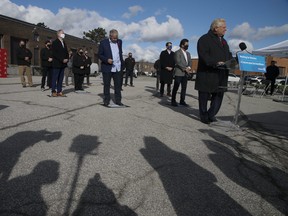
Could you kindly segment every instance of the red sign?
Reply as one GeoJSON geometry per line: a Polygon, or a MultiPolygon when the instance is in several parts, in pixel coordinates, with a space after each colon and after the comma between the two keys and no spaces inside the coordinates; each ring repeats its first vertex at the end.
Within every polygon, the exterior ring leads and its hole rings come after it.
{"type": "Polygon", "coordinates": [[[7,50],[5,49],[0,49],[0,78],[7,78],[7,50]]]}

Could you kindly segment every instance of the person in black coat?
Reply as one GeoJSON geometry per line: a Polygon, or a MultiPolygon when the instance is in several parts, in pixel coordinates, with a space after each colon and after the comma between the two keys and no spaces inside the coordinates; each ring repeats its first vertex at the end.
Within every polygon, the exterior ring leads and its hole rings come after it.
{"type": "Polygon", "coordinates": [[[83,83],[86,70],[87,66],[86,57],[85,59],[84,53],[82,48],[78,48],[77,53],[73,58],[73,66],[72,71],[74,75],[75,88],[75,92],[80,91],[84,91],[83,87],[83,83]]]}
{"type": "Polygon", "coordinates": [[[91,59],[88,54],[88,53],[87,49],[85,52],[84,50],[85,64],[85,71],[86,81],[88,82],[86,82],[88,86],[91,85],[90,80],[91,66],[92,62],[91,59]]]}
{"type": "Polygon", "coordinates": [[[166,83],[167,85],[167,96],[171,96],[171,85],[173,81],[173,72],[175,64],[174,57],[174,53],[172,50],[172,44],[171,42],[167,42],[166,45],[166,50],[162,51],[160,55],[160,63],[161,67],[160,78],[160,84],[161,82],[160,89],[160,96],[162,97],[164,93],[164,87],[166,83]]]}
{"type": "Polygon", "coordinates": [[[201,121],[206,124],[213,122],[218,120],[215,117],[219,110],[221,106],[224,94],[227,89],[228,78],[229,70],[225,66],[225,62],[232,59],[232,55],[229,49],[227,42],[223,37],[226,31],[226,21],[220,18],[214,20],[211,24],[210,29],[207,34],[202,35],[197,43],[198,61],[197,75],[195,85],[195,89],[198,90],[199,112],[201,121]],[[207,111],[207,104],[210,97],[211,101],[209,109],[207,111]]]}
{"type": "Polygon", "coordinates": [[[50,89],[52,86],[52,64],[53,56],[51,46],[51,41],[49,40],[48,39],[45,43],[45,47],[41,49],[40,55],[41,57],[42,75],[41,86],[41,90],[43,91],[45,90],[45,86],[46,76],[47,78],[47,85],[50,89]]]}
{"type": "Polygon", "coordinates": [[[52,46],[53,59],[52,64],[53,69],[52,82],[52,89],[51,96],[54,97],[61,96],[65,96],[62,92],[62,86],[64,75],[64,71],[66,66],[67,68],[67,63],[69,59],[69,56],[67,46],[65,42],[64,41],[65,35],[63,30],[58,30],[57,33],[57,39],[53,41],[52,46]]]}
{"type": "Polygon", "coordinates": [[[19,48],[16,51],[17,60],[18,66],[18,70],[21,81],[22,86],[25,87],[26,87],[25,74],[27,75],[28,83],[28,84],[31,88],[33,85],[31,70],[30,66],[31,66],[32,53],[31,52],[26,46],[25,42],[22,39],[19,44],[19,48]]]}
{"type": "MultiPolygon", "coordinates": [[[[275,87],[275,83],[276,79],[279,75],[280,71],[279,73],[279,68],[280,67],[276,66],[276,61],[271,60],[271,65],[270,65],[266,68],[266,72],[265,74],[266,80],[269,80],[271,85],[270,91],[270,95],[272,95],[274,91],[275,87]]],[[[266,90],[266,94],[268,94],[269,87],[269,83],[267,83],[265,88],[266,90]]]]}
{"type": "Polygon", "coordinates": [[[132,55],[131,51],[128,55],[128,58],[125,59],[126,76],[125,79],[125,86],[127,86],[128,80],[129,75],[130,77],[130,86],[133,87],[134,87],[133,82],[134,70],[135,64],[135,60],[132,56],[132,55]]]}

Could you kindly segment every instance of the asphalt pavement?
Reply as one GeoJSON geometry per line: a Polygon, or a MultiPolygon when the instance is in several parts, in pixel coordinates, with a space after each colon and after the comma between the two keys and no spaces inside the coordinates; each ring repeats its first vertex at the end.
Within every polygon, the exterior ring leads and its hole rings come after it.
{"type": "Polygon", "coordinates": [[[91,77],[92,86],[85,86],[86,93],[75,93],[72,84],[63,88],[68,97],[48,97],[49,91],[40,92],[40,77],[33,76],[34,86],[23,88],[18,77],[0,78],[0,215],[97,215],[101,216],[136,215],[142,216],[247,215],[288,215],[288,103],[274,102],[272,97],[248,96],[244,94],[241,98],[239,120],[236,125],[234,120],[238,97],[236,89],[231,89],[225,95],[221,110],[217,116],[218,122],[207,125],[199,122],[197,93],[194,89],[194,80],[188,83],[186,102],[190,107],[171,107],[169,96],[160,97],[155,88],[156,78],[141,76],[133,80],[135,87],[123,86],[122,101],[128,107],[120,108],[107,108],[102,105],[102,97],[103,87],[101,77],[91,77]]]}

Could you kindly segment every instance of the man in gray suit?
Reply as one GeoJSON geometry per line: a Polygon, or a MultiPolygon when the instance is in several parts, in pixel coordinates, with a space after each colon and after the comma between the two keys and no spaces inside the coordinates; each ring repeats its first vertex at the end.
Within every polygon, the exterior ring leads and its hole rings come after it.
{"type": "Polygon", "coordinates": [[[188,79],[187,78],[188,73],[191,73],[192,62],[190,53],[187,50],[189,46],[189,40],[187,39],[182,39],[180,43],[180,49],[176,51],[174,55],[175,64],[174,73],[175,71],[174,87],[173,85],[171,104],[173,106],[178,106],[177,102],[176,101],[176,96],[178,89],[181,83],[181,88],[180,105],[187,106],[188,106],[185,101],[185,99],[187,84],[188,79]]]}

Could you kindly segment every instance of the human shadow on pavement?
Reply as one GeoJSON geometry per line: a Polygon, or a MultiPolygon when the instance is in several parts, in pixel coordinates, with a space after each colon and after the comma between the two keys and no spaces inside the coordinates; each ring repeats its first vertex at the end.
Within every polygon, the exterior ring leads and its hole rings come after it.
{"type": "Polygon", "coordinates": [[[0,110],[4,109],[10,107],[5,105],[0,105],[0,110]]]}
{"type": "Polygon", "coordinates": [[[101,143],[98,141],[98,137],[97,136],[85,135],[78,135],[78,136],[74,138],[69,150],[71,152],[75,153],[76,155],[77,161],[75,173],[72,180],[72,184],[70,190],[69,195],[66,206],[64,215],[70,215],[70,211],[72,204],[73,199],[74,201],[74,195],[79,177],[81,169],[82,168],[85,157],[89,155],[97,155],[97,149],[101,143]]]}
{"type": "Polygon", "coordinates": [[[160,96],[159,92],[158,94],[155,88],[147,86],[145,86],[145,90],[151,93],[155,97],[159,97],[160,100],[159,100],[158,104],[164,107],[166,107],[174,111],[182,114],[198,121],[200,120],[199,117],[199,111],[197,107],[197,109],[193,108],[190,106],[187,107],[179,105],[178,107],[175,107],[171,105],[171,101],[170,97],[163,95],[165,96],[161,97],[160,96]]]}
{"type": "Polygon", "coordinates": [[[38,163],[30,174],[14,178],[6,182],[0,182],[0,216],[11,215],[24,215],[43,216],[47,215],[48,206],[46,204],[44,199],[41,194],[42,186],[56,182],[59,176],[59,163],[53,160],[46,160],[38,163]]]}
{"type": "Polygon", "coordinates": [[[243,126],[247,126],[265,134],[270,133],[271,136],[276,136],[274,135],[280,136],[284,136],[288,138],[288,126],[287,128],[288,122],[288,112],[280,111],[276,111],[274,112],[264,113],[252,114],[246,115],[247,121],[245,125],[243,126]]]}
{"type": "Polygon", "coordinates": [[[110,189],[102,182],[100,174],[96,173],[95,176],[90,179],[89,180],[88,184],[84,190],[81,196],[80,200],[76,209],[72,215],[75,216],[86,216],[90,215],[109,216],[137,216],[137,214],[131,209],[128,206],[122,205],[118,202],[112,190],[110,189]]]}
{"type": "Polygon", "coordinates": [[[216,177],[211,173],[194,162],[186,155],[180,152],[175,151],[171,149],[155,137],[144,137],[145,148],[140,150],[141,153],[147,161],[154,169],[158,174],[177,216],[181,216],[226,215],[251,215],[244,208],[235,201],[219,187],[216,185],[217,181],[216,177]]]}
{"type": "Polygon", "coordinates": [[[45,130],[41,130],[37,131],[27,131],[19,132],[7,138],[7,139],[0,143],[0,182],[8,180],[13,168],[17,163],[20,157],[21,157],[21,153],[27,149],[28,148],[33,146],[41,141],[44,141],[48,143],[57,140],[62,136],[62,132],[58,131],[56,132],[52,132],[45,130]]]}
{"type": "Polygon", "coordinates": [[[288,174],[281,170],[275,167],[270,167],[254,162],[253,159],[257,159],[255,153],[249,152],[249,150],[243,148],[240,143],[224,135],[223,136],[212,130],[200,130],[200,131],[209,135],[216,140],[215,141],[207,140],[202,140],[208,149],[213,152],[208,156],[214,164],[231,180],[240,186],[249,190],[268,202],[284,215],[288,215],[288,174]],[[235,153],[227,147],[234,148],[235,153]],[[251,160],[247,160],[248,156],[251,160]]]}

